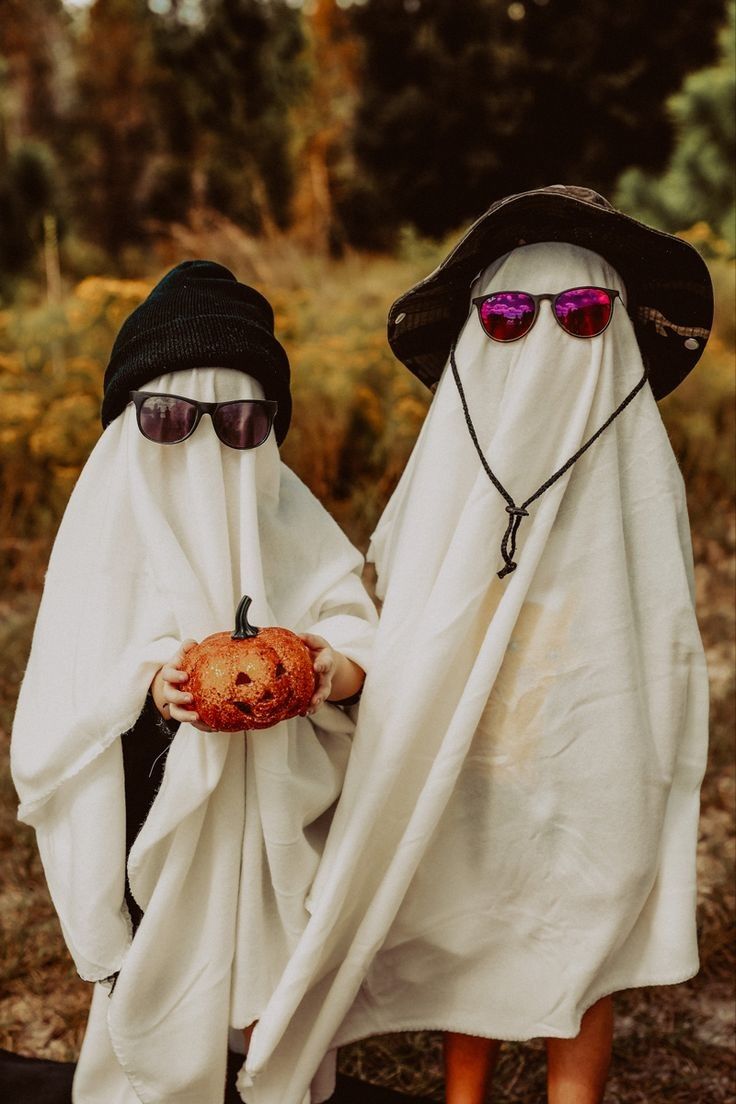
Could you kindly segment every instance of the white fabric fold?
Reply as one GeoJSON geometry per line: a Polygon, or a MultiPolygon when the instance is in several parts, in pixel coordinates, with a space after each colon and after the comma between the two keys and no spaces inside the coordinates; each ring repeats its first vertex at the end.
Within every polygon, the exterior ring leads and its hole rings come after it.
{"type": "MultiPolygon", "coordinates": [[[[206,416],[189,441],[176,446],[158,446],[140,436],[132,405],[104,431],[73,492],[54,547],[13,729],[12,766],[22,819],[35,827],[47,879],[70,951],[82,977],[94,981],[121,971],[107,1008],[111,1047],[133,1090],[144,1104],[221,1104],[228,1026],[243,1027],[263,1008],[308,917],[304,902],[316,870],[331,810],[339,794],[354,724],[347,712],[328,704],[311,718],[297,718],[256,734],[205,734],[184,723],[172,742],[161,787],[129,856],[128,875],[133,896],[146,913],[132,943],[125,902],[125,814],[120,736],[139,716],[152,675],[186,637],[198,639],[232,625],[237,600],[249,593],[254,623],[317,632],[364,668],[369,662],[376,613],[359,579],[363,560],[308,489],[281,463],[273,435],[258,449],[239,453],[219,443],[206,416]]],[[[146,388],[211,401],[263,396],[259,384],[241,373],[221,368],[175,372],[150,382],[146,388]]],[[[78,1085],[74,1104],[100,1101],[78,1085]]]]}
{"type": "MultiPolygon", "coordinates": [[[[500,581],[500,544],[508,522],[505,502],[483,471],[467,430],[455,382],[446,368],[406,471],[373,537],[371,551],[384,604],[346,780],[310,899],[311,919],[251,1040],[247,1104],[299,1104],[325,1049],[357,1038],[396,1030],[435,1028],[505,1039],[577,1035],[583,1011],[601,996],[620,988],[684,980],[697,970],[694,912],[698,790],[706,760],[707,677],[693,606],[692,561],[682,480],[650,389],[647,385],[577,463],[532,505],[518,532],[517,570],[500,581]]],[[[485,337],[473,308],[458,338],[456,360],[484,456],[515,502],[524,501],[593,435],[640,379],[643,368],[630,320],[620,302],[604,335],[583,341],[561,331],[546,300],[529,335],[506,346],[485,337]]],[[[468,297],[499,289],[546,293],[591,284],[625,291],[616,272],[596,254],[561,242],[517,248],[481,274],[468,297]]]]}

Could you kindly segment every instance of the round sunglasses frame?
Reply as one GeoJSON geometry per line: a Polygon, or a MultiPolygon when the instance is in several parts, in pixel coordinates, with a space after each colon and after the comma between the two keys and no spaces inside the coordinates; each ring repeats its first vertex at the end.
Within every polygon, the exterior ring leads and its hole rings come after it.
{"type": "Polygon", "coordinates": [[[205,402],[188,397],[166,392],[130,391],[129,396],[135,407],[138,429],[145,439],[159,445],[172,445],[181,444],[192,436],[205,414],[210,416],[215,434],[223,444],[238,451],[247,451],[260,446],[267,440],[272,430],[275,417],[278,410],[277,400],[259,399],[239,399],[220,402],[205,402]],[[169,398],[181,400],[196,408],[195,420],[190,430],[182,437],[174,441],[158,441],[148,435],[144,430],[141,423],[141,409],[146,399],[151,397],[169,398]],[[247,404],[264,408],[268,416],[268,428],[262,439],[255,444],[242,446],[234,445],[223,439],[218,431],[214,416],[217,409],[236,404],[247,404]]]}
{"type": "Polygon", "coordinates": [[[553,317],[562,330],[569,336],[582,340],[587,340],[602,335],[610,324],[613,317],[616,298],[622,301],[619,290],[601,287],[594,285],[581,285],[555,293],[546,293],[536,294],[514,289],[504,289],[471,299],[471,305],[477,308],[479,321],[484,334],[492,340],[504,344],[512,343],[528,335],[536,322],[539,315],[539,303],[544,300],[549,300],[551,304],[553,317]],[[566,328],[556,314],[555,307],[558,299],[573,292],[583,290],[607,292],[611,299],[611,308],[608,320],[603,328],[592,334],[575,334],[566,328]],[[527,329],[522,333],[510,338],[501,338],[493,336],[485,327],[481,310],[482,304],[496,296],[514,294],[523,295],[534,301],[534,313],[527,329]]]}

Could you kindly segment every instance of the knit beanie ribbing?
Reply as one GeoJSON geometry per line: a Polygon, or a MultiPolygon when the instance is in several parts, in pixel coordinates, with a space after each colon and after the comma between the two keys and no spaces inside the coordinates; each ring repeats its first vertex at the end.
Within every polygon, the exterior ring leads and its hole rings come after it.
{"type": "Polygon", "coordinates": [[[241,371],[260,381],[266,397],[279,403],[274,425],[277,440],[280,445],[287,434],[291,416],[290,372],[287,354],[274,335],[274,312],[264,296],[255,289],[239,282],[227,268],[210,261],[186,261],[171,269],[124,322],[115,340],[105,375],[101,420],[104,428],[123,411],[129,400],[129,392],[144,387],[147,382],[169,372],[199,367],[226,367],[241,371]]]}

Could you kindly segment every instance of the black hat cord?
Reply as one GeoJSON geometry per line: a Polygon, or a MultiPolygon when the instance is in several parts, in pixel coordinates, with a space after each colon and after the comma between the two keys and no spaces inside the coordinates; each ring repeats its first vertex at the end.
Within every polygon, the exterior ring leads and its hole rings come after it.
{"type": "Polygon", "coordinates": [[[630,403],[647,381],[647,372],[646,367],[639,381],[609,417],[589,439],[551,476],[529,497],[518,507],[511,496],[492,471],[481,449],[471,417],[455,360],[455,343],[453,342],[450,352],[450,364],[461,401],[468,430],[482,465],[491,482],[507,503],[506,511],[509,515],[509,522],[501,543],[501,552],[505,565],[497,574],[501,579],[516,569],[517,565],[514,559],[517,535],[522,519],[528,515],[528,507],[568,471],[571,467],[630,403]]]}

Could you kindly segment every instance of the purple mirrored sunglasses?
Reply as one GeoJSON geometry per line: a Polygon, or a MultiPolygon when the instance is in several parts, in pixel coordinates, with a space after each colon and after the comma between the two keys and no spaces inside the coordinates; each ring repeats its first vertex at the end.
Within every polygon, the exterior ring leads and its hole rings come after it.
{"type": "Polygon", "coordinates": [[[267,440],[279,405],[275,400],[259,399],[247,399],[222,402],[204,402],[174,394],[139,391],[130,391],[130,398],[135,405],[138,428],[144,437],[156,443],[173,444],[182,442],[192,435],[204,414],[209,414],[216,434],[223,443],[231,448],[243,450],[257,447],[267,440]]]}
{"type": "Polygon", "coordinates": [[[493,340],[506,343],[520,339],[530,331],[539,313],[539,303],[543,300],[550,300],[554,317],[564,331],[574,337],[589,338],[602,334],[608,326],[612,318],[614,301],[621,296],[618,290],[591,286],[582,286],[555,293],[533,294],[521,291],[501,291],[488,294],[472,299],[472,305],[477,307],[480,321],[484,332],[493,340]]]}

